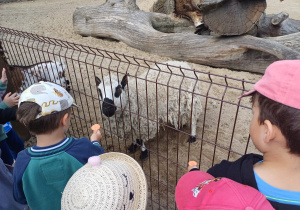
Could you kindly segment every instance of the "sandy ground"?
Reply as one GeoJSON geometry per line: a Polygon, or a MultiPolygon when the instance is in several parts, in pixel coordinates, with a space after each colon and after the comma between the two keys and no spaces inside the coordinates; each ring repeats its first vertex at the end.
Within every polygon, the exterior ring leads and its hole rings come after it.
{"type": "MultiPolygon", "coordinates": [[[[233,88],[224,88],[225,83],[224,78],[213,77],[214,84],[210,88],[209,83],[203,82],[201,90],[203,94],[207,93],[207,97],[202,100],[203,108],[207,102],[207,107],[202,113],[197,132],[197,136],[205,140],[204,142],[198,141],[193,144],[186,144],[187,134],[175,132],[169,128],[159,134],[158,138],[151,141],[145,146],[152,151],[150,156],[147,161],[140,162],[144,169],[147,176],[149,187],[149,209],[162,209],[166,208],[175,209],[174,198],[174,190],[177,181],[185,171],[185,166],[188,160],[192,159],[199,161],[201,170],[206,170],[213,164],[223,159],[235,159],[240,156],[233,153],[228,154],[228,148],[239,153],[244,153],[249,140],[248,131],[248,126],[251,115],[250,109],[244,108],[239,108],[232,104],[228,103],[221,103],[220,98],[228,102],[237,103],[237,97],[241,93],[233,88]],[[219,145],[217,147],[213,146],[215,142],[219,145]],[[235,123],[236,113],[239,113],[235,123]],[[234,129],[232,125],[236,125],[234,129]]],[[[121,42],[116,42],[88,37],[82,37],[73,32],[72,23],[72,15],[77,6],[96,6],[104,3],[104,0],[54,0],[50,1],[42,0],[27,1],[4,4],[0,5],[0,26],[33,33],[44,36],[95,47],[101,49],[134,56],[138,58],[161,62],[171,60],[166,57],[159,56],[134,49],[121,42]]],[[[278,0],[267,0],[268,6],[266,12],[268,14],[275,14],[283,11],[288,12],[291,18],[300,20],[300,15],[299,11],[300,5],[300,0],[284,0],[282,3],[278,0]]],[[[244,72],[234,71],[222,68],[215,68],[189,63],[192,68],[202,71],[238,79],[245,79],[246,81],[255,82],[262,76],[260,75],[244,72]]],[[[126,147],[130,143],[106,137],[103,145],[107,151],[119,151],[126,152],[126,147]]],[[[145,11],[149,11],[153,1],[151,0],[137,0],[138,7],[145,11]]],[[[232,87],[240,87],[242,83],[229,79],[228,81],[232,87]]],[[[78,135],[89,135],[88,129],[82,128],[78,135]]],[[[249,149],[245,152],[257,152],[250,142],[249,149]]],[[[80,126],[73,121],[74,130],[77,131],[80,126]]],[[[99,118],[93,116],[89,119],[93,122],[97,121],[99,118]]],[[[85,109],[80,110],[78,115],[82,115],[86,114],[85,109]]],[[[200,77],[205,81],[209,81],[208,75],[200,77]]],[[[188,133],[190,128],[185,127],[181,130],[188,133]]],[[[30,147],[34,142],[30,141],[25,144],[30,147]]],[[[249,106],[248,101],[242,101],[243,105],[249,106]]],[[[99,109],[99,103],[95,103],[94,108],[99,109]]],[[[139,151],[134,157],[138,160],[139,151]]],[[[245,89],[251,89],[250,83],[245,89]]],[[[99,111],[94,115],[100,115],[99,111]]],[[[77,88],[85,88],[81,86],[77,88]]]]}

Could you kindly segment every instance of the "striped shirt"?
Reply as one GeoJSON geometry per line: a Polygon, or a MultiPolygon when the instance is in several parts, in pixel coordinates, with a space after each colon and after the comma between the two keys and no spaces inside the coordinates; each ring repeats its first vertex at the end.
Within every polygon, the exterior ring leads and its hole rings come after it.
{"type": "Polygon", "coordinates": [[[77,139],[73,138],[66,138],[58,143],[47,147],[42,147],[34,146],[24,150],[19,153],[15,164],[13,177],[14,179],[14,186],[13,193],[16,201],[22,204],[28,203],[31,210],[47,210],[60,209],[61,205],[61,199],[64,188],[71,176],[82,166],[87,163],[89,157],[99,155],[105,152],[98,142],[90,142],[90,140],[86,138],[77,139]]]}

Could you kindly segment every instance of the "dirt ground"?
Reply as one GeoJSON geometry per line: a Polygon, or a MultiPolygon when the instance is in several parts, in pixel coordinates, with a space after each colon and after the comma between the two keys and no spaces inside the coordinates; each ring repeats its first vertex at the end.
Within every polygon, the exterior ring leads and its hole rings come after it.
{"type": "MultiPolygon", "coordinates": [[[[146,143],[146,147],[151,150],[150,156],[146,161],[140,162],[147,176],[149,188],[149,209],[175,209],[174,192],[178,179],[185,173],[185,166],[189,160],[197,160],[202,170],[206,170],[212,165],[219,162],[223,159],[235,159],[239,157],[237,153],[242,154],[246,152],[257,152],[251,142],[246,150],[249,141],[248,128],[251,113],[248,100],[243,100],[241,104],[247,107],[236,106],[240,92],[233,87],[242,87],[241,82],[233,79],[225,81],[224,77],[212,76],[213,83],[210,87],[209,76],[203,73],[198,76],[202,79],[201,93],[205,95],[202,101],[203,111],[201,115],[197,129],[197,137],[204,139],[191,144],[186,142],[189,126],[183,127],[181,132],[174,131],[170,128],[166,128],[154,139],[146,143]],[[225,83],[229,83],[230,87],[226,89],[225,83]],[[229,153],[228,149],[234,152],[229,153]]],[[[106,0],[54,0],[50,1],[44,0],[35,0],[10,3],[0,5],[0,26],[76,43],[122,54],[134,56],[138,58],[161,62],[171,60],[168,58],[148,53],[134,49],[121,42],[116,42],[88,37],[82,37],[73,32],[72,23],[72,15],[77,6],[94,6],[103,4],[106,0]]],[[[291,18],[300,20],[300,0],[295,0],[267,0],[267,14],[276,14],[283,11],[288,12],[291,18]]],[[[213,68],[197,64],[189,63],[192,68],[200,71],[236,79],[244,79],[250,82],[258,81],[261,75],[221,68],[213,68]]],[[[106,151],[118,151],[125,152],[129,143],[107,135],[103,141],[106,151]]],[[[138,7],[148,12],[154,0],[137,0],[138,7]]],[[[89,123],[83,125],[80,135],[89,136],[87,126],[100,119],[92,116],[89,123]]],[[[27,147],[34,144],[34,137],[25,143],[27,147]]],[[[85,109],[82,109],[78,115],[86,115],[85,109]]],[[[99,102],[91,107],[99,110],[99,102]]],[[[246,89],[252,89],[252,84],[246,84],[246,89]]],[[[81,126],[73,122],[74,130],[81,126]]],[[[139,151],[133,155],[138,161],[139,151]]],[[[95,115],[100,115],[99,111],[95,111],[95,115]]],[[[77,88],[84,88],[83,85],[77,88]]],[[[79,96],[74,94],[75,98],[79,96]]]]}

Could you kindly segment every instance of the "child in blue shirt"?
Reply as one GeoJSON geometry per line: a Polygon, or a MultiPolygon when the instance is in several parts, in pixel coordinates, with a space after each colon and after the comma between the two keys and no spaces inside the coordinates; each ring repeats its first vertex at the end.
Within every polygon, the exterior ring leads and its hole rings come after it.
{"type": "Polygon", "coordinates": [[[21,95],[19,101],[19,107],[17,111],[17,119],[26,126],[31,133],[36,135],[37,141],[35,146],[26,149],[19,153],[14,168],[14,188],[13,192],[15,200],[22,204],[28,203],[31,210],[56,209],[61,209],[61,199],[63,190],[69,179],[80,167],[87,163],[89,157],[105,153],[99,142],[102,136],[99,130],[95,130],[89,139],[85,138],[78,139],[71,137],[65,137],[65,133],[68,131],[70,124],[71,106],[77,106],[73,101],[72,96],[62,87],[53,83],[47,82],[40,82],[29,86],[21,95]]]}
{"type": "Polygon", "coordinates": [[[253,90],[243,95],[252,97],[252,107],[253,117],[250,126],[250,135],[255,147],[264,155],[250,154],[246,154],[236,161],[232,162],[224,160],[220,163],[209,169],[208,172],[215,177],[226,177],[238,182],[255,188],[265,195],[275,209],[280,210],[293,210],[300,209],[300,182],[298,181],[300,176],[300,60],[285,60],[275,62],[267,68],[264,75],[254,86],[253,90]]]}

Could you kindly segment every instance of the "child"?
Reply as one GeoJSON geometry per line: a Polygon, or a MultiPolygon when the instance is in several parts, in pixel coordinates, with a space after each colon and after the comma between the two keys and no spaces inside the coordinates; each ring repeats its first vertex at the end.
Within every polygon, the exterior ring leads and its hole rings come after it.
{"type": "MultiPolygon", "coordinates": [[[[1,158],[5,164],[12,165],[18,153],[24,149],[24,143],[23,141],[12,128],[9,122],[5,122],[7,126],[1,125],[0,126],[0,148],[2,151],[1,158]]],[[[19,96],[15,93],[13,94],[9,93],[5,95],[4,100],[0,99],[0,109],[10,108],[17,105],[18,103],[19,96]]],[[[7,79],[6,70],[4,67],[2,71],[2,76],[0,80],[0,96],[1,98],[4,94],[6,90],[7,86],[7,79]]]]}
{"type": "MultiPolygon", "coordinates": [[[[13,180],[12,171],[13,167],[6,165],[0,157],[0,159],[0,205],[0,209],[4,209],[23,210],[28,210],[28,206],[26,205],[20,204],[15,201],[13,197],[13,180]]],[[[1,148],[0,150],[0,155],[1,153],[1,148]]]]}
{"type": "Polygon", "coordinates": [[[267,68],[263,77],[254,86],[255,89],[241,96],[252,96],[252,105],[253,117],[250,126],[250,136],[256,148],[264,155],[248,154],[233,162],[223,161],[208,170],[211,175],[217,177],[226,177],[243,184],[248,185],[257,189],[265,195],[275,209],[300,209],[300,182],[298,181],[300,176],[300,60],[286,60],[275,62],[267,68]]]}
{"type": "Polygon", "coordinates": [[[178,182],[176,187],[175,194],[176,203],[179,210],[192,210],[196,209],[219,210],[235,210],[239,209],[252,210],[275,210],[267,200],[265,196],[257,190],[251,187],[238,183],[226,178],[216,178],[205,172],[199,171],[199,169],[196,171],[191,171],[182,176],[178,182]]]}
{"type": "Polygon", "coordinates": [[[24,204],[28,203],[31,210],[52,209],[60,209],[62,193],[66,184],[75,171],[76,171],[86,163],[89,157],[102,154],[104,151],[99,142],[101,138],[100,130],[95,130],[89,140],[86,138],[76,139],[71,137],[65,138],[64,136],[70,125],[71,106],[74,105],[72,96],[66,90],[60,86],[49,82],[40,82],[29,86],[21,95],[19,101],[19,107],[17,111],[17,119],[26,126],[31,133],[37,136],[37,145],[26,149],[19,153],[14,168],[14,197],[17,202],[24,204]]]}
{"type": "Polygon", "coordinates": [[[147,198],[148,200],[147,191],[147,182],[146,177],[142,168],[136,160],[125,154],[115,152],[111,152],[96,156],[90,157],[87,164],[81,168],[71,177],[66,186],[62,195],[61,208],[63,210],[79,209],[84,210],[145,210],[147,206],[147,198]]]}

